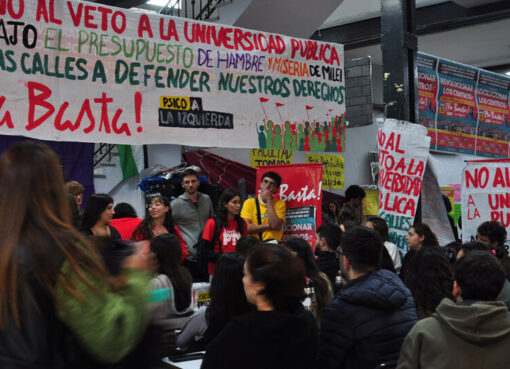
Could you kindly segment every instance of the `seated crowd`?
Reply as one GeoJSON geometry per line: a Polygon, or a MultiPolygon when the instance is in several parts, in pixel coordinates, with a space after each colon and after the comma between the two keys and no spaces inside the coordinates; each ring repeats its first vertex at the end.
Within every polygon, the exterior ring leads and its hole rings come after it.
{"type": "Polygon", "coordinates": [[[410,250],[403,258],[395,244],[389,242],[387,223],[376,216],[365,220],[359,205],[366,193],[356,185],[349,188],[342,208],[330,200],[322,224],[317,230],[315,246],[296,238],[280,242],[285,204],[273,198],[282,180],[274,171],[262,174],[259,198],[243,206],[240,193],[230,188],[221,194],[215,213],[208,195],[198,192],[198,174],[192,170],[182,172],[183,194],[171,202],[162,196],[151,198],[144,220],[140,219],[130,204],[116,204],[108,194],[90,195],[81,213],[83,186],[73,181],[64,186],[57,157],[45,144],[24,142],[8,148],[0,158],[0,218],[0,236],[4,241],[0,249],[0,368],[161,368],[161,357],[205,350],[201,368],[327,368],[365,369],[388,368],[507,368],[510,361],[510,258],[505,244],[506,230],[500,223],[489,221],[480,224],[476,242],[441,246],[429,226],[415,222],[406,238],[410,250]],[[193,298],[193,282],[210,282],[210,304],[196,310],[193,298]],[[260,207],[267,216],[260,220],[260,207]]]}

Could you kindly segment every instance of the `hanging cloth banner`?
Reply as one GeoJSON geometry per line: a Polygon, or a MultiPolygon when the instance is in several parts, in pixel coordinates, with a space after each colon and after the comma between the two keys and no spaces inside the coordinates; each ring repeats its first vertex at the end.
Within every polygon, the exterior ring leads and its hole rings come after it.
{"type": "Polygon", "coordinates": [[[286,219],[283,228],[283,233],[282,242],[295,237],[303,238],[315,247],[315,239],[316,229],[321,223],[322,184],[323,164],[291,164],[293,165],[271,166],[261,166],[257,167],[256,183],[259,187],[261,180],[261,176],[268,171],[273,171],[279,174],[283,179],[276,197],[286,202],[286,219]]]}
{"type": "Polygon", "coordinates": [[[25,136],[58,141],[100,142],[122,144],[176,144],[198,146],[209,146],[327,151],[342,151],[345,122],[345,95],[343,45],[303,39],[168,16],[106,6],[101,4],[72,1],[36,0],[0,1],[1,30],[4,36],[0,38],[0,134],[25,136]]]}
{"type": "Polygon", "coordinates": [[[463,242],[468,242],[476,239],[477,229],[480,224],[486,221],[497,221],[503,224],[507,231],[510,235],[510,160],[477,161],[468,162],[463,172],[462,179],[461,199],[462,201],[462,238],[463,242]]]}
{"type": "MultiPolygon", "coordinates": [[[[439,185],[436,174],[438,171],[437,166],[441,165],[430,155],[424,174],[421,193],[421,211],[422,219],[421,221],[429,226],[436,236],[440,245],[444,246],[455,241],[455,238],[447,216],[446,207],[442,195],[442,191],[439,185]]],[[[453,196],[453,187],[451,187],[451,192],[453,196]]]]}
{"type": "Polygon", "coordinates": [[[382,127],[378,132],[378,148],[379,170],[378,179],[379,201],[379,216],[388,223],[390,235],[389,240],[397,245],[403,254],[407,253],[408,247],[405,237],[413,223],[420,193],[429,150],[430,139],[427,135],[427,129],[420,125],[392,119],[387,119],[382,127]]]}

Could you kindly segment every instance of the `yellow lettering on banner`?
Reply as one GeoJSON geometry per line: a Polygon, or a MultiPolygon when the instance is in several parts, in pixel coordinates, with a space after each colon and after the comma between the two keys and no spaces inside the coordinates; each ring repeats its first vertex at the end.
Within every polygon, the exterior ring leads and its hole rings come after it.
{"type": "Polygon", "coordinates": [[[165,109],[181,110],[186,111],[190,110],[191,104],[190,99],[189,97],[167,96],[160,96],[160,108],[165,109]]]}
{"type": "Polygon", "coordinates": [[[250,163],[251,167],[257,168],[258,166],[269,165],[278,165],[293,164],[293,151],[287,150],[265,149],[250,149],[250,163]]]}
{"type": "Polygon", "coordinates": [[[308,163],[323,163],[323,188],[334,189],[340,189],[344,188],[344,160],[343,156],[339,155],[317,154],[307,154],[306,161],[308,163]]]}
{"type": "Polygon", "coordinates": [[[366,196],[364,200],[363,198],[363,210],[365,215],[371,215],[378,216],[379,212],[379,200],[378,191],[376,190],[366,190],[366,196]]]}

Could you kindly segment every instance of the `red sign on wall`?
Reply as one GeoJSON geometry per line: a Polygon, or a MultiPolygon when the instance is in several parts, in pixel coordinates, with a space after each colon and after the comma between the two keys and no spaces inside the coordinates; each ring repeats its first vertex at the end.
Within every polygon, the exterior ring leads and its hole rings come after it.
{"type": "Polygon", "coordinates": [[[259,166],[257,170],[256,183],[260,183],[262,174],[268,171],[273,171],[277,173],[282,177],[282,182],[276,197],[286,202],[286,220],[284,225],[282,242],[294,237],[303,238],[314,246],[316,228],[321,224],[322,164],[291,164],[293,165],[269,166],[259,166]]]}

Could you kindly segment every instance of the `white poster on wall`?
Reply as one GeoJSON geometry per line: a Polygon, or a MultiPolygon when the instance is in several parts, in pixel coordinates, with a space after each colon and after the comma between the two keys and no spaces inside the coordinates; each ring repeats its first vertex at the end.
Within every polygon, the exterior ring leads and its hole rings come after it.
{"type": "Polygon", "coordinates": [[[508,234],[510,234],[510,159],[502,160],[474,161],[468,162],[463,171],[462,180],[461,198],[462,206],[462,242],[468,242],[476,239],[477,229],[480,224],[486,221],[496,221],[502,223],[506,229],[508,234]]]}
{"type": "Polygon", "coordinates": [[[391,119],[387,119],[378,132],[378,150],[379,170],[378,179],[379,201],[379,216],[388,223],[390,234],[390,241],[396,244],[404,255],[409,249],[404,238],[412,225],[415,217],[429,150],[430,139],[427,135],[427,130],[424,126],[408,122],[391,119]]]}
{"type": "Polygon", "coordinates": [[[303,39],[152,13],[117,8],[95,3],[73,1],[26,0],[22,1],[0,1],[0,84],[0,134],[27,136],[50,140],[136,144],[162,143],[201,146],[284,149],[322,152],[327,151],[341,151],[344,144],[345,108],[344,57],[342,45],[303,39]]]}

